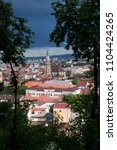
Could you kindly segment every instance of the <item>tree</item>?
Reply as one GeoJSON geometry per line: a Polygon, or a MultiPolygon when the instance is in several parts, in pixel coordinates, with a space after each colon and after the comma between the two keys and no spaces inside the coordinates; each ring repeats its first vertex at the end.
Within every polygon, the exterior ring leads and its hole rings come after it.
{"type": "Polygon", "coordinates": [[[13,129],[12,146],[14,146],[10,149],[14,150],[16,146],[16,127],[17,123],[16,121],[18,102],[17,94],[18,90],[18,82],[16,74],[14,70],[13,65],[14,64],[17,66],[24,63],[24,54],[25,50],[29,47],[31,42],[31,38],[33,34],[31,30],[26,26],[26,22],[27,22],[24,18],[18,17],[14,15],[12,4],[3,0],[0,0],[0,50],[1,58],[5,63],[9,63],[11,68],[12,79],[11,80],[12,86],[14,90],[15,101],[14,102],[15,106],[14,110],[13,129]]]}
{"type": "Polygon", "coordinates": [[[86,71],[83,73],[84,77],[88,78],[92,78],[94,75],[94,67],[92,66],[90,66],[90,70],[86,71]]]}
{"type": "Polygon", "coordinates": [[[77,78],[73,77],[71,80],[72,84],[76,85],[77,83],[77,78]]]}
{"type": "Polygon", "coordinates": [[[54,15],[56,20],[56,24],[54,29],[52,33],[50,35],[50,40],[56,43],[58,47],[61,43],[65,41],[66,44],[65,47],[68,51],[71,48],[73,50],[73,54],[76,59],[78,59],[81,55],[89,60],[93,58],[94,60],[94,79],[95,85],[94,100],[92,106],[91,114],[91,118],[95,118],[96,114],[96,109],[98,105],[98,95],[97,93],[98,89],[97,74],[99,66],[99,59],[100,43],[99,45],[100,37],[100,2],[97,0],[61,0],[63,1],[52,2],[52,7],[54,11],[51,15],[54,15]]]}
{"type": "Polygon", "coordinates": [[[91,93],[89,94],[85,94],[77,96],[72,94],[64,95],[62,101],[66,102],[71,105],[71,110],[76,114],[76,118],[71,122],[71,132],[77,131],[79,132],[79,136],[77,137],[77,141],[79,141],[79,145],[78,149],[81,150],[98,150],[100,146],[100,127],[100,122],[99,115],[100,117],[99,108],[99,104],[98,107],[96,117],[97,118],[93,119],[90,117],[90,113],[92,108],[91,105],[93,101],[93,94],[91,93]]]}
{"type": "Polygon", "coordinates": [[[71,71],[68,70],[66,73],[66,75],[69,79],[71,75],[71,71]]]}
{"type": "Polygon", "coordinates": [[[3,150],[8,150],[8,148],[10,144],[9,140],[11,137],[12,122],[13,116],[13,110],[11,109],[12,103],[10,102],[0,102],[0,149],[3,150]]]}

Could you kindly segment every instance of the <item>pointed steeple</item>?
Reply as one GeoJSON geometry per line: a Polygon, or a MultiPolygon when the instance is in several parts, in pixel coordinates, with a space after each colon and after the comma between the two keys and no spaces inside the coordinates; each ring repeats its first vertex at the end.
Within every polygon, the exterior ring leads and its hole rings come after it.
{"type": "Polygon", "coordinates": [[[49,56],[49,53],[47,48],[46,56],[49,56]]]}
{"type": "Polygon", "coordinates": [[[46,57],[46,61],[50,61],[50,59],[48,50],[47,48],[46,57]]]}
{"type": "Polygon", "coordinates": [[[51,75],[51,64],[49,55],[48,48],[46,54],[45,67],[45,74],[47,75],[51,75]]]}

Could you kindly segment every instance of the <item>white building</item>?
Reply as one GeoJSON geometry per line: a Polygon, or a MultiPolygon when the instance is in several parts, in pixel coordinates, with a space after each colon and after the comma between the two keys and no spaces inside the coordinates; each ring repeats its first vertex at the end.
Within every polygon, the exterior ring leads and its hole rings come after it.
{"type": "Polygon", "coordinates": [[[56,88],[50,87],[46,88],[38,86],[34,86],[32,87],[27,89],[26,91],[26,95],[37,96],[39,96],[45,94],[50,96],[51,97],[55,97],[62,96],[66,94],[80,94],[80,89],[79,89],[76,87],[62,88],[56,88]]]}

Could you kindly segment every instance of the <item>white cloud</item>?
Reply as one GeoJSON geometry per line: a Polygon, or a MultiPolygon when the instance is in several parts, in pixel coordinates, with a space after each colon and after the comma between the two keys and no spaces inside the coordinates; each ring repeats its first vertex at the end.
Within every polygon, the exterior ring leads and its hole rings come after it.
{"type": "Polygon", "coordinates": [[[62,47],[34,47],[36,48],[31,48],[26,50],[25,55],[27,57],[34,57],[45,56],[47,51],[47,48],[50,56],[55,55],[70,54],[74,53],[71,51],[73,50],[67,50],[62,47]]]}

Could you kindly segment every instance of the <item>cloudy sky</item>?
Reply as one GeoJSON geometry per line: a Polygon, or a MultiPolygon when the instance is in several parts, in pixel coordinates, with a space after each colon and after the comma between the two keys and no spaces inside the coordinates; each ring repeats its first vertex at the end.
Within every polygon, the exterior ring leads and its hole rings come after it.
{"type": "Polygon", "coordinates": [[[59,54],[60,51],[60,54],[71,53],[70,51],[67,51],[62,48],[57,49],[55,44],[50,42],[49,41],[49,35],[53,30],[55,25],[55,21],[54,16],[51,15],[52,11],[51,4],[54,0],[8,0],[12,2],[14,10],[15,15],[18,16],[23,17],[28,20],[28,24],[27,24],[35,34],[33,38],[34,44],[32,44],[30,49],[26,52],[26,56],[33,55],[37,55],[37,54],[41,55],[46,54],[42,51],[48,47],[49,51],[51,51],[50,53],[54,55],[59,54]],[[59,49],[59,52],[58,51],[59,49]]]}

